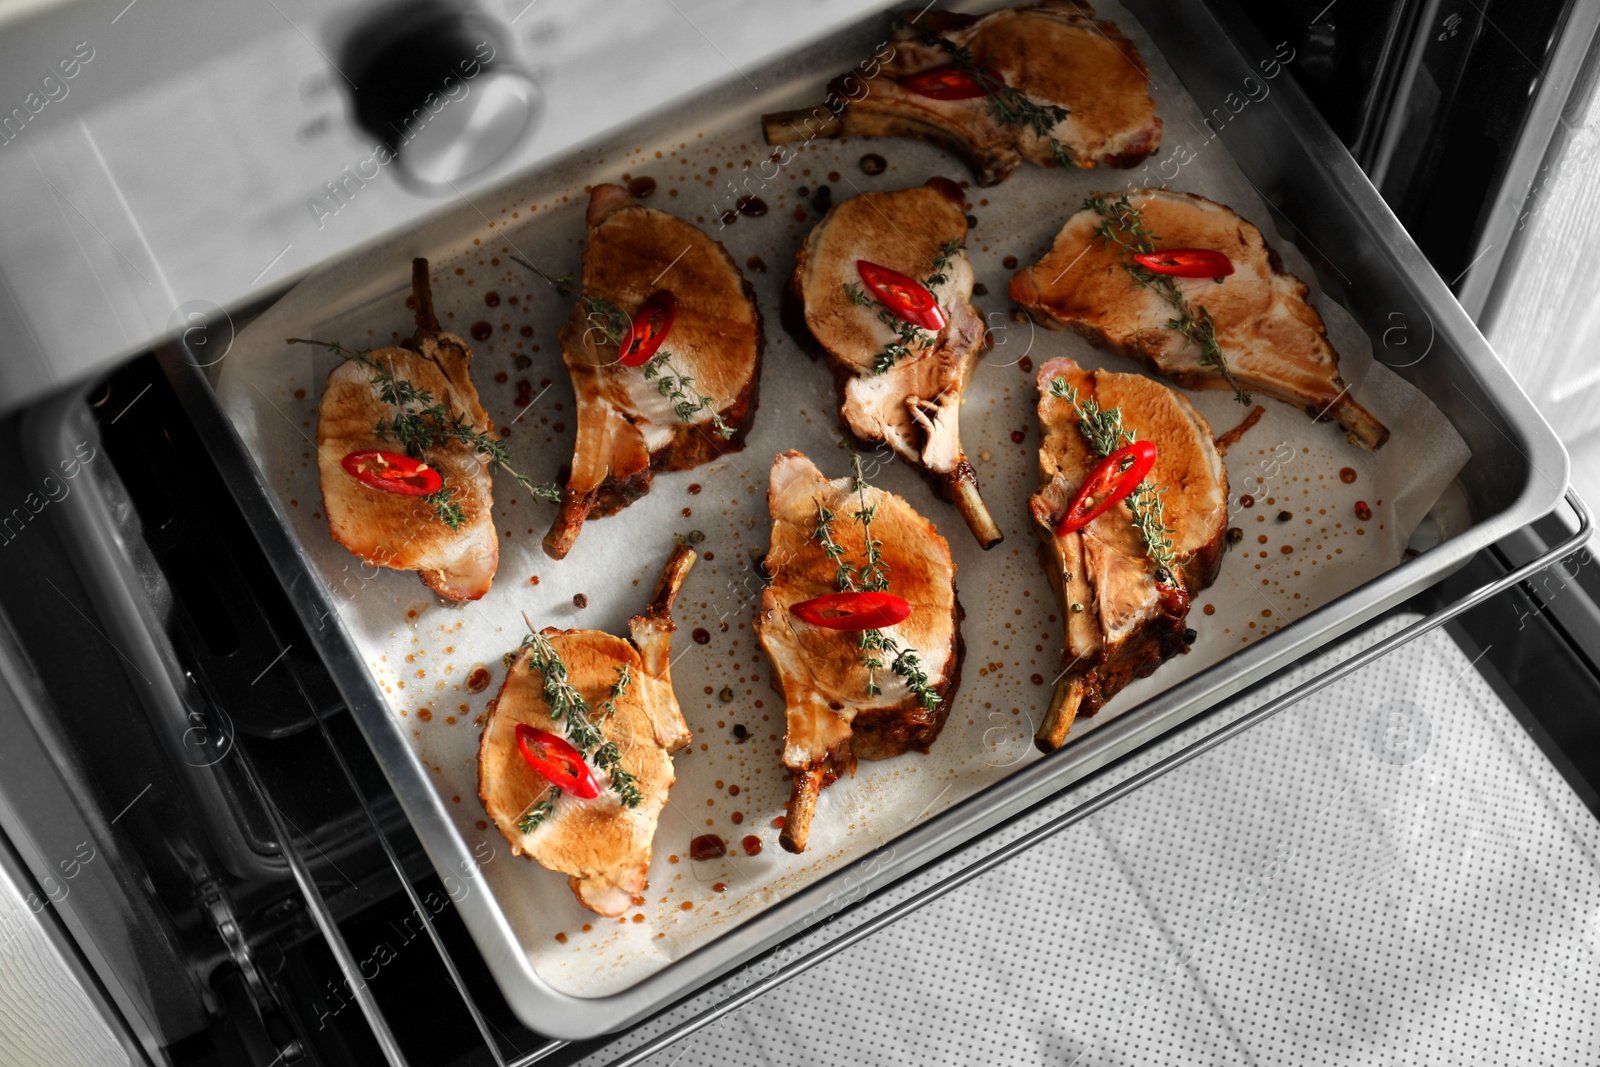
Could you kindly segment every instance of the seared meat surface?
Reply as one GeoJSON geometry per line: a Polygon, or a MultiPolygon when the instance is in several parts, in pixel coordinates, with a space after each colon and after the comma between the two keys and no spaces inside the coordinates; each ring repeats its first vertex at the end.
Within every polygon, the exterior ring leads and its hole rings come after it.
{"type": "Polygon", "coordinates": [[[741,449],[754,414],[763,334],[753,292],[723,246],[689,223],[664,212],[642,206],[620,185],[599,185],[593,190],[587,214],[588,240],[582,258],[583,293],[560,335],[563,359],[573,383],[577,406],[576,433],[571,469],[560,510],[544,540],[545,552],[559,560],[570,550],[587,518],[612,514],[647,492],[655,472],[690,469],[718,456],[741,449]],[[676,311],[656,358],[639,367],[622,365],[618,352],[631,320],[655,293],[670,292],[676,311]]]}
{"type": "Polygon", "coordinates": [[[789,288],[787,321],[802,342],[826,355],[839,389],[841,425],[867,449],[885,443],[924,472],[940,494],[953,501],[984,549],[1003,539],[980,495],[976,474],[962,449],[959,433],[959,408],[968,380],[987,345],[984,320],[971,301],[974,277],[964,250],[967,225],[957,186],[937,178],[931,184],[890,192],[868,192],[835,205],[810,233],[799,252],[789,288]],[[945,319],[942,330],[909,330],[885,308],[863,292],[857,261],[866,260],[927,284],[945,319]]]}
{"type": "Polygon", "coordinates": [[[829,106],[763,116],[768,144],[799,142],[821,136],[912,137],[936,143],[965,158],[985,187],[1006,179],[1024,159],[1042,165],[1134,167],[1159,149],[1162,126],[1149,93],[1148,69],[1135,47],[1112,22],[1094,19],[1091,6],[1069,0],[1049,1],[1002,9],[980,16],[930,10],[905,12],[891,36],[892,54],[870,78],[836,78],[829,106]],[[990,92],[961,99],[942,99],[913,90],[918,75],[954,64],[964,73],[982,72],[990,92]]]}
{"type": "MultiPolygon", "coordinates": [[[[1390,432],[1352,397],[1339,372],[1339,356],[1327,339],[1325,326],[1301,280],[1283,271],[1281,261],[1256,227],[1225,206],[1193,194],[1146,189],[1128,197],[1157,248],[1196,248],[1220,251],[1231,259],[1235,273],[1222,279],[1178,278],[1175,284],[1191,307],[1208,311],[1226,365],[1238,386],[1301,407],[1313,418],[1336,418],[1356,442],[1371,450],[1382,445],[1390,432]]],[[[1202,362],[1202,350],[1169,324],[1175,308],[1152,287],[1137,287],[1125,266],[1129,261],[1127,250],[1101,236],[1106,216],[1087,206],[1070,217],[1041,261],[1016,272],[1010,284],[1010,296],[1044,325],[1070,327],[1096,344],[1140,360],[1185,388],[1233,388],[1216,367],[1202,362]]]]}
{"type": "Polygon", "coordinates": [[[1029,503],[1044,540],[1045,567],[1060,599],[1065,627],[1065,673],[1058,679],[1050,710],[1035,740],[1045,752],[1061,746],[1077,713],[1091,714],[1135,678],[1148,676],[1162,663],[1183,650],[1189,599],[1212,583],[1221,567],[1227,523],[1227,475],[1206,420],[1179,394],[1141,375],[1085,370],[1068,358],[1048,360],[1038,371],[1041,486],[1029,503]],[[1120,410],[1124,427],[1157,446],[1158,456],[1144,483],[1161,489],[1162,513],[1174,559],[1172,581],[1162,584],[1125,499],[1079,529],[1058,535],[1057,525],[1088,476],[1104,457],[1086,441],[1074,404],[1058,395],[1058,381],[1076,391],[1080,403],[1120,410]]]}
{"type": "Polygon", "coordinates": [[[764,565],[771,578],[755,623],[757,635],[774,668],[774,686],[783,693],[788,721],[783,762],[795,774],[781,842],[790,852],[803,852],[821,787],[854,770],[857,758],[883,759],[911,751],[926,752],[940,732],[958,682],[962,655],[953,562],[945,539],[901,498],[847,478],[829,480],[802,453],[791,451],[776,457],[771,473],[768,502],[774,526],[764,565]],[[871,671],[865,663],[859,633],[824,628],[797,618],[790,607],[839,590],[839,559],[858,566],[867,558],[865,533],[856,513],[870,508],[870,528],[889,578],[888,591],[911,604],[909,618],[880,632],[904,652],[912,649],[936,701],[923,700],[893,664],[894,653],[882,653],[883,666],[871,671]],[[842,553],[833,559],[818,534],[821,509],[832,516],[827,536],[842,553]]]}
{"type": "Polygon", "coordinates": [[[457,439],[429,445],[418,456],[440,474],[451,504],[460,509],[456,529],[440,517],[439,505],[424,498],[381,491],[364,484],[344,469],[341,460],[352,453],[369,451],[406,452],[393,434],[378,434],[378,423],[393,419],[400,407],[384,399],[383,377],[407,383],[447,409],[449,420],[459,416],[470,430],[498,440],[469,375],[472,351],[459,336],[442,331],[434,313],[426,259],[413,262],[413,290],[417,327],[413,348],[385,347],[341,363],[328,375],[320,403],[317,436],[318,466],[324,509],[333,538],[371,565],[418,572],[422,581],[442,598],[458,601],[479,600],[489,589],[498,564],[498,541],[492,520],[492,483],[488,457],[472,443],[457,439]]]}
{"type": "Polygon", "coordinates": [[[531,767],[519,750],[515,734],[518,723],[561,736],[566,726],[552,717],[545,691],[546,675],[532,667],[536,649],[525,646],[511,664],[483,730],[478,757],[480,797],[489,816],[510,843],[514,854],[530,856],[548,869],[568,874],[571,889],[582,905],[604,916],[621,915],[644,892],[656,825],[675,777],[671,753],[689,744],[690,734],[672,688],[669,668],[673,602],[696,554],[686,546],[678,546],[664,569],[646,612],[630,619],[628,639],[592,630],[543,630],[543,634],[565,668],[567,680],[586,700],[589,716],[608,743],[614,743],[640,797],[637,806],[627,807],[591,758],[589,765],[604,788],[597,798],[583,799],[564,794],[554,799],[552,809],[529,831],[523,821],[551,796],[551,783],[531,767]],[[617,696],[618,668],[626,668],[628,679],[617,696]],[[608,715],[602,707],[609,700],[613,709],[608,715]]]}

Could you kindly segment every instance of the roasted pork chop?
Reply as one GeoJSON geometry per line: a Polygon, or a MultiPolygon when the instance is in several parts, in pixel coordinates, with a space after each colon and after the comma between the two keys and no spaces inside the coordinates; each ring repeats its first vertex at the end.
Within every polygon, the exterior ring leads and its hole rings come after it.
{"type": "Polygon", "coordinates": [[[1145,677],[1184,648],[1189,599],[1214,581],[1222,563],[1227,519],[1227,476],[1207,422],[1183,396],[1141,375],[1085,370],[1068,358],[1048,360],[1038,371],[1041,486],[1029,503],[1045,540],[1046,569],[1063,607],[1066,670],[1057,682],[1051,706],[1035,740],[1045,752],[1061,746],[1077,713],[1092,714],[1136,677],[1145,677]],[[1165,580],[1135,523],[1135,512],[1126,498],[1076,531],[1057,534],[1058,523],[1092,470],[1107,455],[1089,443],[1100,423],[1085,434],[1079,413],[1120,412],[1121,427],[1158,448],[1157,459],[1143,484],[1157,489],[1172,559],[1165,580]]]}
{"type": "Polygon", "coordinates": [[[835,205],[810,233],[799,252],[789,287],[786,320],[803,344],[826,355],[839,388],[841,425],[867,449],[885,442],[926,474],[938,492],[954,502],[982,547],[989,548],[1003,539],[980,495],[976,474],[964,454],[959,437],[959,409],[969,377],[987,346],[984,319],[970,301],[975,280],[964,250],[967,227],[958,187],[944,178],[930,184],[891,192],[868,192],[835,205]],[[902,321],[863,289],[860,261],[883,266],[926,285],[946,322],[935,332],[902,321]]]}
{"type": "Polygon", "coordinates": [[[1228,388],[1262,393],[1302,408],[1315,419],[1334,418],[1366,449],[1381,447],[1390,432],[1352,397],[1339,372],[1339,360],[1303,281],[1283,271],[1281,260],[1256,227],[1225,206],[1196,195],[1157,189],[1129,194],[1124,202],[1093,197],[1067,220],[1044,259],[1015,273],[1010,284],[1010,296],[1044,325],[1066,325],[1096,344],[1138,359],[1186,388],[1228,388]],[[1137,285],[1127,244],[1143,239],[1157,249],[1207,249],[1226,254],[1235,272],[1224,278],[1170,278],[1195,317],[1193,330],[1204,330],[1200,312],[1208,313],[1227,374],[1186,333],[1168,326],[1182,315],[1163,293],[1162,283],[1137,285]]]}
{"type": "Polygon", "coordinates": [[[755,623],[759,640],[774,666],[773,686],[783,694],[788,719],[783,761],[795,774],[780,843],[792,853],[804,851],[819,791],[838,777],[854,771],[857,758],[884,759],[912,750],[925,753],[939,734],[958,683],[962,654],[953,562],[945,539],[901,498],[850,478],[828,480],[803,454],[792,450],[775,458],[770,480],[771,544],[763,564],[771,578],[755,623]],[[873,631],[833,630],[805,621],[789,609],[812,599],[848,589],[876,588],[875,573],[886,573],[886,591],[910,603],[910,615],[897,624],[873,631]],[[861,515],[865,510],[884,571],[873,568],[861,515]],[[864,633],[886,639],[863,646],[864,633]]]}
{"type": "Polygon", "coordinates": [[[468,374],[472,353],[462,338],[441,330],[433,308],[426,259],[413,262],[413,291],[417,327],[414,348],[385,347],[342,362],[328,376],[320,403],[317,444],[323,504],[333,538],[371,565],[417,571],[422,581],[440,597],[458,601],[479,600],[489,589],[498,563],[498,541],[492,519],[492,482],[487,449],[499,441],[468,374]],[[418,496],[380,490],[358,479],[343,463],[347,456],[372,452],[410,455],[442,475],[441,495],[418,496]],[[411,434],[400,433],[396,415],[410,415],[411,434]],[[436,431],[447,424],[457,429],[444,441],[436,431]]]}
{"type": "Polygon", "coordinates": [[[880,65],[869,60],[875,74],[859,79],[852,74],[835,80],[827,103],[817,108],[763,116],[766,141],[773,145],[844,136],[911,137],[934,142],[966,158],[985,187],[1003,181],[1025,159],[1040,165],[1133,167],[1158,150],[1162,128],[1149,92],[1148,69],[1135,47],[1113,23],[1094,19],[1089,4],[1050,0],[1034,5],[1006,8],[980,16],[926,10],[895,21],[891,57],[880,65]]]}
{"type": "Polygon", "coordinates": [[[655,828],[675,777],[671,754],[689,743],[690,735],[672,688],[669,669],[673,602],[696,554],[680,544],[667,563],[645,613],[630,619],[630,640],[591,630],[543,630],[543,642],[527,640],[510,666],[482,733],[478,758],[480,800],[516,854],[531,856],[548,869],[568,874],[570,887],[583,906],[608,917],[623,914],[645,890],[655,828]],[[575,714],[596,727],[604,741],[583,753],[602,791],[587,801],[557,790],[522,756],[517,739],[518,724],[573,739],[575,714]],[[595,751],[614,744],[616,764],[630,779],[619,789],[618,775],[605,769],[606,754],[595,751]],[[570,698],[551,700],[552,683],[570,685],[584,705],[576,710],[570,698]],[[629,807],[622,793],[637,790],[636,803],[629,807]]]}
{"type": "Polygon", "coordinates": [[[723,246],[680,218],[640,205],[623,187],[606,184],[594,188],[587,211],[588,239],[582,258],[583,292],[559,338],[577,399],[576,434],[571,469],[559,513],[543,541],[547,554],[560,560],[569,552],[586,518],[613,514],[648,491],[654,472],[689,469],[723,454],[741,449],[754,412],[763,333],[754,293],[723,246]],[[629,326],[651,299],[667,293],[674,308],[655,354],[638,366],[626,365],[618,351],[629,339],[629,326]]]}

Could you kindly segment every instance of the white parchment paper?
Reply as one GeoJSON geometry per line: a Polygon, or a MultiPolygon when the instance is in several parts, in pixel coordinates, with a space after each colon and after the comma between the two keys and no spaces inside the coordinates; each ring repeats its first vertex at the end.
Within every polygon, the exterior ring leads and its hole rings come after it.
{"type": "MultiPolygon", "coordinates": [[[[415,237],[363,253],[307,279],[243,333],[220,369],[218,394],[283,507],[468,847],[483,860],[482,880],[543,979],[559,990],[592,997],[624,989],[792,892],[1038,758],[1029,741],[1059,672],[1062,623],[1037,557],[1025,501],[1037,484],[1034,367],[1054,355],[1130,373],[1138,369],[1075,338],[1008,319],[1006,256],[1032,262],[1086,194],[1159,181],[1224,202],[1261,227],[1290,270],[1311,284],[1354,396],[1394,432],[1376,456],[1348,444],[1339,428],[1267,399],[1267,415],[1226,456],[1233,493],[1256,498],[1230,520],[1246,535],[1193,606],[1196,646],[1073,727],[1077,737],[1398,564],[1408,536],[1469,457],[1464,443],[1426,398],[1372,359],[1370,341],[1347,311],[1319,295],[1305,258],[1273,228],[1266,205],[1200,118],[1225,102],[1192,100],[1130,15],[1102,3],[1145,54],[1166,134],[1148,170],[1063,173],[1026,166],[999,188],[967,190],[977,222],[967,242],[996,341],[963,406],[962,438],[1006,542],[984,554],[954,512],[907,466],[885,454],[866,459],[873,483],[904,495],[947,535],[957,561],[967,654],[961,687],[934,751],[869,765],[823,792],[807,854],[791,857],[775,843],[788,787],[780,762],[784,712],[750,628],[761,584],[752,562],[767,546],[766,479],[773,454],[798,447],[834,477],[849,469],[829,372],[804,355],[778,324],[779,295],[800,241],[819,216],[799,190],[829,185],[835,199],[968,174],[961,162],[929,146],[896,140],[810,143],[769,182],[742,168],[766,157],[758,113],[820,99],[819,82],[774,88],[735,115],[681,115],[649,136],[523,181],[497,202],[470,202],[415,237]],[[731,176],[771,209],[716,231],[755,285],[768,332],[758,411],[746,451],[692,471],[659,477],[651,494],[616,516],[588,523],[566,561],[550,561],[539,546],[553,507],[525,499],[507,477],[495,481],[501,564],[490,595],[464,608],[440,605],[413,575],[368,568],[328,537],[313,451],[318,397],[334,357],[284,338],[332,338],[355,348],[394,343],[413,331],[405,302],[412,254],[433,261],[436,305],[447,328],[466,336],[480,322],[490,338],[475,345],[474,378],[520,469],[546,481],[571,457],[574,406],[555,336],[571,305],[510,258],[521,255],[553,275],[577,274],[588,185],[643,175],[658,181],[647,203],[717,230],[717,215],[732,205],[731,176]],[[487,703],[503,680],[501,656],[521,639],[524,610],[538,624],[625,632],[679,533],[706,535],[679,605],[673,677],[695,743],[676,757],[678,780],[659,825],[647,901],[623,919],[602,920],[579,907],[559,875],[513,857],[477,801],[475,753],[487,703]],[[727,858],[699,863],[687,857],[690,839],[710,832],[730,842],[727,858]],[[887,172],[868,177],[858,163],[870,151],[888,159],[887,172]],[[485,692],[470,693],[466,679],[481,665],[493,678],[485,692]],[[1370,522],[1355,517],[1356,500],[1372,506],[1370,522]],[[762,849],[749,857],[739,843],[750,835],[762,849]],[[520,381],[533,402],[515,404],[520,381]]],[[[1190,394],[1219,435],[1246,414],[1226,392],[1190,394]]],[[[1266,106],[1275,82],[1258,76],[1252,106],[1266,106]]]]}

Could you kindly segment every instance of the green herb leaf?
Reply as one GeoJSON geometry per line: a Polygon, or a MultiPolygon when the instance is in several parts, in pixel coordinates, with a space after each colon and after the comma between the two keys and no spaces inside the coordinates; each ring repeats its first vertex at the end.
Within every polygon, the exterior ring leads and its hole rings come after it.
{"type": "MultiPolygon", "coordinates": [[[[1147,554],[1156,565],[1156,582],[1170,584],[1175,580],[1176,564],[1170,536],[1174,531],[1165,525],[1161,495],[1166,489],[1155,489],[1146,479],[1125,499],[1133,516],[1132,524],[1145,544],[1147,554]]],[[[1050,395],[1067,401],[1075,410],[1081,435],[1093,450],[1104,458],[1136,440],[1134,432],[1124,426],[1120,408],[1103,409],[1094,398],[1080,399],[1078,392],[1062,378],[1054,378],[1050,385],[1050,395]]]]}
{"type": "MultiPolygon", "coordinates": [[[[1180,333],[1201,351],[1200,363],[1215,370],[1235,392],[1237,402],[1249,406],[1253,398],[1235,379],[1217,340],[1212,318],[1205,306],[1191,307],[1174,278],[1156,273],[1136,262],[1126,262],[1122,264],[1137,288],[1151,288],[1177,311],[1177,317],[1167,322],[1165,327],[1180,333]]],[[[1155,236],[1145,227],[1140,209],[1134,208],[1125,193],[1113,203],[1097,195],[1085,199],[1084,207],[1093,211],[1104,220],[1095,231],[1102,240],[1118,246],[1131,254],[1155,252],[1155,236]]]]}
{"type": "MultiPolygon", "coordinates": [[[[581,694],[569,681],[567,668],[550,642],[541,634],[530,632],[524,638],[520,647],[529,649],[528,670],[544,675],[543,692],[552,720],[561,723],[568,739],[583,754],[591,767],[606,772],[612,789],[626,807],[635,808],[642,802],[642,794],[636,784],[634,775],[622,766],[620,747],[606,739],[598,727],[589,718],[589,706],[581,694]]],[[[601,716],[608,717],[615,713],[615,701],[622,696],[631,680],[628,665],[618,668],[619,680],[611,686],[609,698],[600,707],[601,716]]]]}

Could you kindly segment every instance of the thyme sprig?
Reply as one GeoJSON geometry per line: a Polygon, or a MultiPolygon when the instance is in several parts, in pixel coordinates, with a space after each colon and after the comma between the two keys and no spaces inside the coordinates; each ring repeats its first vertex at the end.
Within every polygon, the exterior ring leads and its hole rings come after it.
{"type": "Polygon", "coordinates": [[[542,822],[554,813],[554,801],[562,795],[562,790],[552,785],[543,798],[533,804],[517,823],[519,831],[524,835],[532,833],[542,822]]]}
{"type": "MultiPolygon", "coordinates": [[[[859,456],[853,456],[855,489],[859,508],[852,514],[862,526],[864,543],[864,562],[853,566],[834,538],[831,525],[836,516],[818,501],[817,508],[818,519],[814,536],[836,567],[835,584],[838,592],[885,591],[889,588],[888,568],[881,556],[882,542],[872,538],[871,525],[877,505],[866,505],[865,490],[869,488],[862,475],[859,456]]],[[[882,690],[877,681],[877,671],[884,669],[886,656],[889,669],[902,680],[923,707],[930,710],[938,706],[943,699],[931,683],[916,649],[902,646],[878,629],[869,629],[858,634],[859,662],[868,672],[867,692],[869,696],[881,695],[882,690]]]]}
{"type": "MultiPolygon", "coordinates": [[[[450,443],[463,443],[489,459],[490,463],[513,477],[531,496],[556,503],[562,501],[561,489],[552,483],[536,483],[512,466],[509,450],[504,442],[473,425],[462,412],[454,412],[448,403],[437,401],[430,391],[419,389],[413,382],[396,374],[391,360],[382,365],[370,358],[370,350],[349,351],[336,342],[289,338],[289,342],[324,346],[341,358],[372,369],[371,383],[377,387],[380,400],[399,409],[390,417],[377,419],[373,434],[382,441],[395,440],[410,458],[421,460],[425,449],[442,447],[450,443]]],[[[423,499],[452,531],[458,530],[465,520],[464,508],[454,500],[454,491],[447,485],[423,499]]]]}
{"type": "MultiPolygon", "coordinates": [[[[1204,306],[1191,306],[1174,277],[1158,274],[1136,262],[1124,262],[1124,267],[1138,288],[1150,288],[1175,309],[1177,316],[1166,323],[1166,327],[1181,334],[1201,351],[1200,365],[1215,369],[1234,392],[1238,403],[1249,406],[1253,396],[1237,382],[1218,343],[1211,315],[1204,306]]],[[[1103,219],[1095,231],[1103,240],[1117,245],[1132,254],[1154,252],[1156,238],[1145,226],[1140,209],[1133,207],[1125,193],[1113,203],[1100,196],[1087,197],[1083,204],[1103,219]]]]}
{"type": "MultiPolygon", "coordinates": [[[[844,283],[844,289],[849,299],[855,304],[868,307],[878,306],[877,319],[895,332],[895,340],[890,342],[874,358],[873,370],[875,374],[884,374],[902,360],[921,354],[931,348],[938,336],[937,331],[927,331],[902,318],[880,303],[857,282],[844,283]]],[[[949,278],[945,271],[954,257],[964,251],[964,243],[958,239],[952,239],[941,244],[928,276],[922,279],[922,284],[931,294],[937,286],[945,283],[949,278]]]]}
{"type": "MultiPolygon", "coordinates": [[[[1173,530],[1165,525],[1161,494],[1166,490],[1154,488],[1146,478],[1125,498],[1133,517],[1132,525],[1139,532],[1147,553],[1156,566],[1156,582],[1170,585],[1174,580],[1176,564],[1171,537],[1173,530]]],[[[1084,398],[1062,378],[1055,378],[1050,384],[1050,396],[1068,401],[1076,412],[1080,433],[1091,448],[1103,458],[1137,440],[1134,432],[1124,426],[1121,409],[1117,408],[1101,408],[1094,397],[1084,398]]]]}
{"type": "MultiPolygon", "coordinates": [[[[717,411],[713,399],[698,389],[692,376],[684,374],[672,361],[672,353],[664,347],[643,366],[644,379],[654,381],[658,392],[669,401],[676,416],[685,423],[692,423],[696,414],[704,409],[711,412],[711,430],[717,437],[726,440],[734,433],[717,411]]],[[[613,303],[605,298],[586,295],[581,299],[591,328],[598,329],[607,341],[620,347],[631,328],[631,320],[613,303]]]]}
{"type": "Polygon", "coordinates": [[[631,668],[629,664],[625,663],[615,669],[619,679],[610,686],[608,698],[599,705],[599,714],[602,719],[610,719],[615,713],[615,702],[624,695],[632,681],[631,668]]]}
{"type": "Polygon", "coordinates": [[[1027,130],[1047,141],[1054,161],[1064,169],[1072,167],[1074,162],[1068,148],[1053,135],[1054,128],[1071,114],[1069,109],[1058,105],[1037,103],[1019,90],[1006,84],[996,72],[976,60],[967,46],[957,45],[934,31],[914,25],[911,21],[900,18],[894,20],[894,28],[912,30],[923,46],[939,48],[950,56],[953,65],[972,78],[985,92],[985,104],[990,117],[999,125],[1027,130]]]}
{"type": "MultiPolygon", "coordinates": [[[[636,808],[643,800],[633,774],[622,767],[620,747],[614,742],[606,740],[599,727],[591,721],[589,704],[568,678],[567,668],[549,640],[531,628],[519,647],[529,649],[528,670],[543,675],[543,694],[552,720],[561,724],[568,739],[585,757],[592,767],[607,772],[612,789],[627,808],[636,808]]],[[[601,704],[601,715],[608,717],[615,712],[615,701],[625,692],[631,677],[625,666],[619,670],[619,680],[611,686],[609,699],[601,704]]],[[[532,826],[549,815],[547,810],[532,826]]]]}

